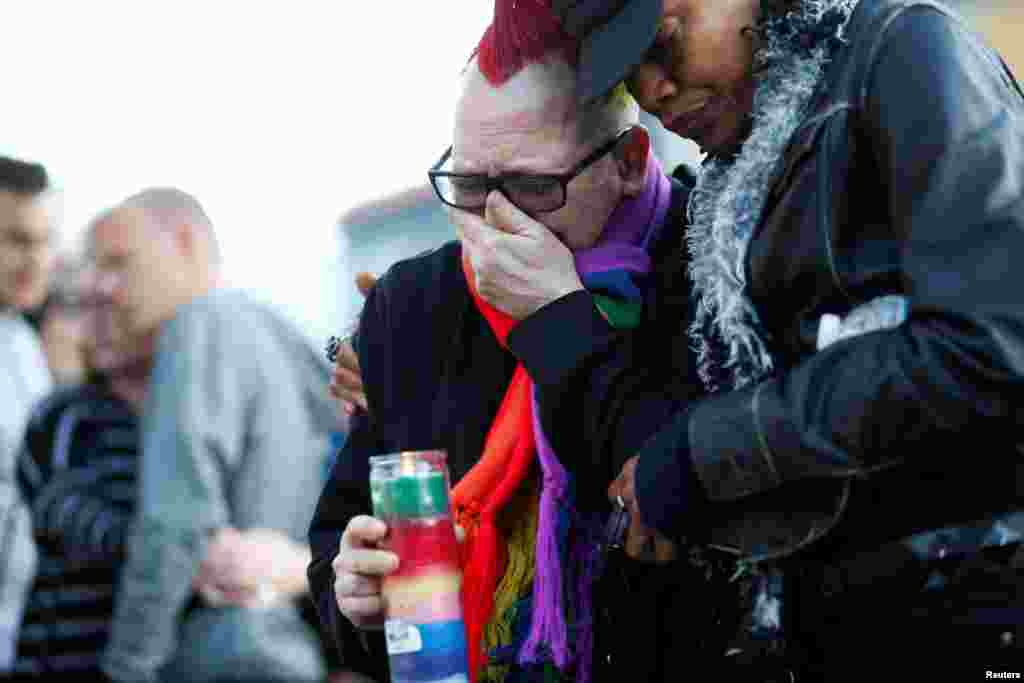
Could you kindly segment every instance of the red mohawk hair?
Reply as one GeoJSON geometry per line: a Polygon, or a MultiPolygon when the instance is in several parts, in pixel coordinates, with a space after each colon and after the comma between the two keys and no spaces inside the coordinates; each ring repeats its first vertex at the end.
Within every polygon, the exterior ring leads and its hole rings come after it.
{"type": "Polygon", "coordinates": [[[575,66],[577,61],[577,46],[574,40],[563,31],[547,0],[495,0],[494,18],[479,43],[477,49],[478,68],[492,85],[499,86],[530,64],[541,61],[550,54],[557,52],[570,65],[575,66]]]}

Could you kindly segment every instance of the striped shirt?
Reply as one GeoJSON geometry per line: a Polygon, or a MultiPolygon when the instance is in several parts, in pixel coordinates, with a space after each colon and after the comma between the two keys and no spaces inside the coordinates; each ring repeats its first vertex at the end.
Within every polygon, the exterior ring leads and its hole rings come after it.
{"type": "Polygon", "coordinates": [[[26,504],[31,508],[39,554],[38,574],[28,601],[20,636],[15,672],[19,674],[97,674],[99,658],[106,644],[114,607],[114,590],[123,560],[125,541],[134,511],[138,442],[137,419],[130,407],[99,384],[89,384],[57,392],[36,409],[26,431],[25,446],[18,463],[18,479],[26,504]]]}

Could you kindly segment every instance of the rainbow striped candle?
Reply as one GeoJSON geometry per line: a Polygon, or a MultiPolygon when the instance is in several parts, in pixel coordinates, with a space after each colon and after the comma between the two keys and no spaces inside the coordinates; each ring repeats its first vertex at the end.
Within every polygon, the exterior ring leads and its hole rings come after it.
{"type": "Polygon", "coordinates": [[[399,568],[383,580],[382,594],[385,605],[385,629],[392,683],[469,683],[468,659],[460,596],[462,578],[458,555],[459,551],[449,505],[449,479],[445,453],[441,451],[419,451],[372,457],[370,483],[374,514],[388,525],[387,547],[399,556],[399,568]]]}

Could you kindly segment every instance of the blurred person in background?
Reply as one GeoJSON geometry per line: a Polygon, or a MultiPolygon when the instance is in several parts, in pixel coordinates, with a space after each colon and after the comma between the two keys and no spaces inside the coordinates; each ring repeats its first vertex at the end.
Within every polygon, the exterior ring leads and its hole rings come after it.
{"type": "MultiPolygon", "coordinates": [[[[350,651],[352,641],[366,643],[361,670],[382,683],[388,676],[382,633],[381,579],[399,565],[396,557],[375,547],[388,531],[385,523],[370,516],[369,457],[400,450],[446,449],[453,483],[452,507],[470,535],[463,590],[473,680],[574,680],[578,671],[583,680],[676,680],[678,659],[690,661],[701,637],[685,629],[662,627],[684,609],[694,623],[702,623],[702,603],[684,583],[686,569],[672,562],[672,548],[659,543],[653,554],[668,565],[630,564],[630,579],[594,593],[594,617],[589,619],[590,586],[555,585],[579,611],[567,617],[535,592],[550,578],[551,564],[566,578],[579,568],[533,552],[548,531],[547,500],[568,503],[549,487],[549,468],[564,467],[572,481],[573,520],[608,518],[607,488],[624,461],[593,454],[585,445],[587,435],[551,422],[544,411],[553,356],[573,356],[578,341],[600,326],[614,325],[621,335],[631,326],[676,325],[685,312],[686,297],[669,301],[654,293],[680,268],[674,256],[681,245],[681,233],[662,229],[680,220],[689,188],[668,178],[653,155],[648,132],[638,125],[638,107],[623,90],[577,108],[570,46],[555,24],[541,20],[523,27],[539,43],[495,58],[501,27],[493,23],[465,71],[456,110],[453,144],[430,172],[439,201],[446,203],[461,240],[394,265],[368,292],[354,343],[366,391],[365,411],[355,412],[349,437],[320,500],[310,533],[314,557],[308,573],[324,627],[350,651]],[[516,268],[505,246],[511,238],[531,244],[519,265],[558,261],[568,276],[545,282],[550,297],[571,291],[588,306],[609,306],[550,335],[515,325],[480,302],[493,283],[475,274],[491,260],[516,268]],[[496,524],[499,546],[521,544],[537,571],[502,565],[498,585],[483,584],[475,567],[488,566],[487,544],[476,543],[476,529],[496,524]],[[574,635],[568,637],[556,625],[550,642],[538,630],[542,611],[574,635]],[[515,614],[517,636],[510,640],[495,625],[515,614]],[[520,230],[519,225],[531,224],[526,211],[545,227],[520,230]],[[473,510],[501,510],[476,519],[473,510]],[[495,490],[507,491],[508,498],[490,498],[495,490]],[[530,650],[542,641],[543,655],[530,650]]],[[[665,389],[684,403],[692,387],[682,367],[665,389]]],[[[651,333],[643,353],[663,353],[659,335],[651,333]]],[[[515,317],[546,314],[526,301],[515,317]]],[[[584,526],[572,527],[585,556],[584,526]]]]}
{"type": "Polygon", "coordinates": [[[53,262],[54,229],[48,203],[49,178],[44,166],[0,156],[0,351],[0,403],[6,407],[0,416],[0,466],[9,471],[27,418],[33,404],[50,390],[52,381],[38,336],[33,333],[24,316],[42,304],[48,292],[53,262]]]}
{"type": "Polygon", "coordinates": [[[296,328],[272,310],[221,286],[220,255],[214,228],[200,204],[189,194],[173,188],[150,188],[123,201],[96,228],[94,245],[98,293],[110,301],[118,334],[155,340],[155,357],[141,422],[142,455],[137,510],[115,603],[115,617],[102,665],[111,679],[129,681],[177,680],[190,681],[321,681],[327,674],[319,639],[281,587],[265,582],[222,580],[239,561],[252,559],[282,577],[310,557],[300,540],[322,481],[321,469],[329,433],[338,428],[339,414],[326,398],[329,372],[317,353],[296,328]],[[202,610],[188,619],[178,634],[179,619],[197,582],[208,601],[233,600],[247,606],[202,610]],[[239,550],[235,530],[275,530],[274,550],[258,553],[239,550]]]}
{"type": "Polygon", "coordinates": [[[39,567],[25,611],[15,671],[20,679],[70,674],[81,680],[105,680],[98,663],[107,639],[113,611],[114,594],[123,560],[125,543],[134,521],[138,443],[138,414],[145,396],[151,365],[151,341],[147,338],[116,338],[111,306],[97,299],[89,282],[82,282],[80,323],[87,376],[82,384],[68,386],[49,395],[33,412],[18,465],[18,482],[23,498],[32,511],[35,538],[39,552],[39,567]]]}
{"type": "Polygon", "coordinates": [[[0,530],[11,542],[0,561],[0,673],[12,666],[24,598],[32,580],[36,559],[28,513],[21,505],[13,480],[15,461],[29,416],[35,404],[52,389],[52,379],[40,339],[24,317],[29,310],[40,305],[46,295],[52,263],[52,248],[55,229],[48,205],[49,177],[42,165],[0,156],[0,530]]]}
{"type": "Polygon", "coordinates": [[[81,300],[82,294],[81,270],[72,255],[57,257],[56,265],[53,270],[49,292],[41,305],[30,312],[29,321],[40,335],[45,355],[54,383],[57,387],[73,386],[85,380],[86,370],[85,356],[88,333],[84,328],[81,300]]]}
{"type": "MultiPolygon", "coordinates": [[[[78,272],[78,301],[87,375],[84,384],[55,392],[38,406],[26,433],[25,448],[19,460],[19,483],[25,501],[32,508],[40,563],[22,627],[15,673],[25,678],[72,674],[78,680],[106,680],[99,667],[114,611],[114,595],[125,556],[125,544],[135,519],[139,446],[139,422],[151,375],[154,340],[116,333],[112,301],[99,290],[95,269],[87,265],[78,272]]],[[[182,625],[199,616],[201,607],[262,609],[268,596],[287,597],[309,606],[305,570],[309,551],[292,543],[284,533],[269,529],[238,530],[227,526],[214,534],[193,584],[195,592],[181,618],[182,625]]],[[[87,229],[87,254],[94,253],[93,238],[97,226],[111,216],[104,212],[87,229]]],[[[336,670],[338,658],[328,651],[336,670]]]]}

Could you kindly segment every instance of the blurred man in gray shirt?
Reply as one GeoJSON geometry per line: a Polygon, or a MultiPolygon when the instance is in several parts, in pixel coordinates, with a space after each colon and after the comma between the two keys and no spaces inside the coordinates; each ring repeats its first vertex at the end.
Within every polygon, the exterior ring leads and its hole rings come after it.
{"type": "Polygon", "coordinates": [[[0,156],[0,534],[8,540],[0,560],[0,671],[7,672],[13,663],[15,646],[25,598],[35,572],[36,556],[30,520],[20,502],[13,480],[14,465],[32,407],[52,389],[52,380],[39,337],[23,318],[24,312],[41,304],[46,294],[52,263],[53,228],[47,202],[48,174],[43,166],[0,156]]]}
{"type": "Polygon", "coordinates": [[[265,609],[207,608],[199,618],[191,616],[179,638],[177,627],[212,534],[221,527],[276,529],[301,542],[320,488],[322,463],[330,432],[338,427],[337,411],[328,398],[329,369],[298,329],[243,294],[221,288],[219,247],[211,222],[196,199],[177,189],[156,188],[143,191],[117,206],[94,234],[100,291],[112,301],[119,328],[133,335],[155,335],[158,344],[150,391],[142,412],[142,459],[137,527],[132,535],[118,593],[111,636],[102,667],[111,678],[124,681],[181,680],[322,680],[326,675],[316,633],[305,624],[292,603],[265,595],[265,609]]]}

